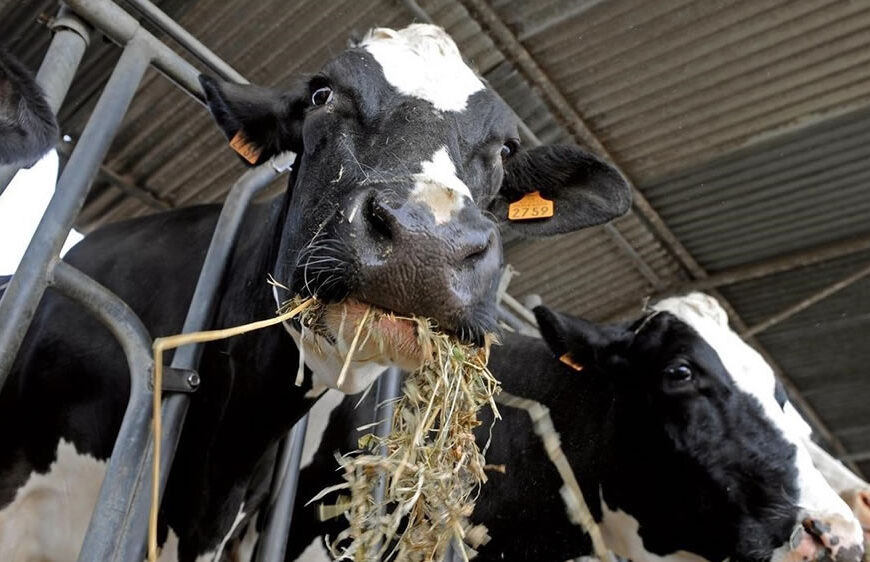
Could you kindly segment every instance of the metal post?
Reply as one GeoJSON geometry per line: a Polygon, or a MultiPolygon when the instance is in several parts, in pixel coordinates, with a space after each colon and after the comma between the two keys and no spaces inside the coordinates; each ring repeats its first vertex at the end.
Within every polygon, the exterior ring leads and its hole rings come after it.
{"type": "Polygon", "coordinates": [[[218,75],[226,80],[242,84],[248,84],[247,80],[231,66],[224,61],[165,13],[148,0],[126,0],[132,7],[183,47],[195,56],[204,64],[218,75]]]}
{"type": "MultiPolygon", "coordinates": [[[[388,437],[395,408],[394,399],[400,395],[403,376],[401,370],[392,366],[377,379],[376,388],[375,407],[373,417],[375,422],[382,421],[375,428],[375,434],[382,439],[388,437]]],[[[385,493],[386,481],[382,475],[374,492],[374,502],[379,505],[383,503],[385,493]]],[[[386,447],[381,447],[380,455],[387,455],[386,447]]]]}
{"type": "MultiPolygon", "coordinates": [[[[45,94],[47,102],[53,113],[57,114],[66,96],[67,92],[89,42],[90,27],[62,5],[56,19],[52,25],[52,29],[56,30],[35,79],[45,94]]],[[[0,196],[19,170],[20,166],[6,165],[0,167],[0,196]]]]}
{"type": "Polygon", "coordinates": [[[129,486],[138,473],[147,472],[149,467],[143,460],[151,442],[146,429],[151,418],[150,400],[151,394],[148,388],[148,380],[152,367],[151,338],[143,324],[127,304],[107,289],[73,267],[61,261],[56,263],[51,276],[51,285],[83,306],[109,329],[120,343],[127,359],[130,376],[130,394],[125,415],[109,461],[94,512],[79,555],[79,561],[107,560],[125,560],[116,556],[121,538],[120,530],[129,514],[130,501],[129,486]]]}
{"type": "Polygon", "coordinates": [[[0,302],[0,389],[4,384],[18,350],[46,287],[51,269],[80,209],[83,205],[92,182],[120,125],[124,114],[150,61],[147,49],[133,40],[124,50],[85,128],[81,138],[60,178],[58,185],[17,270],[0,302]]]}
{"type": "MultiPolygon", "coordinates": [[[[240,177],[230,191],[216,226],[183,327],[182,332],[201,331],[209,326],[213,316],[216,297],[246,209],[253,196],[281,174],[287,171],[295,158],[295,154],[289,152],[273,157],[270,161],[248,171],[240,177]]],[[[153,450],[149,445],[140,462],[147,469],[128,474],[125,492],[129,496],[127,516],[118,532],[123,540],[111,558],[105,557],[79,560],[115,560],[119,562],[144,559],[148,517],[150,509],[151,477],[147,467],[151,467],[153,450]]],[[[185,394],[171,394],[164,399],[162,411],[163,419],[162,452],[160,467],[160,497],[163,494],[189,404],[189,396],[185,394]]],[[[202,352],[201,344],[179,347],[173,357],[172,368],[196,369],[202,352]]],[[[140,422],[138,426],[131,428],[131,432],[152,438],[150,425],[140,422]]],[[[136,415],[128,410],[127,415],[136,415]]]]}
{"type": "Polygon", "coordinates": [[[274,474],[270,500],[264,532],[260,539],[256,560],[260,562],[280,561],[284,560],[297,490],[298,478],[303,446],[308,423],[308,413],[296,423],[283,443],[274,474]]]}

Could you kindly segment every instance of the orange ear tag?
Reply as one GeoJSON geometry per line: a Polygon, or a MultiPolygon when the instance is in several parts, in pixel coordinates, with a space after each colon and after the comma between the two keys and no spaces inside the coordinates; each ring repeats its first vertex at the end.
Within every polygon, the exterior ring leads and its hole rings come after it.
{"type": "Polygon", "coordinates": [[[584,367],[580,364],[575,362],[571,356],[569,351],[558,358],[563,363],[567,365],[576,371],[582,371],[584,367]]]}
{"type": "Polygon", "coordinates": [[[257,161],[263,149],[248,141],[241,129],[239,129],[229,143],[230,147],[251,164],[256,164],[257,161]]]}
{"type": "Polygon", "coordinates": [[[527,194],[522,198],[514,202],[509,205],[509,220],[526,220],[548,218],[554,216],[554,201],[543,198],[538,191],[534,191],[527,194]]]}

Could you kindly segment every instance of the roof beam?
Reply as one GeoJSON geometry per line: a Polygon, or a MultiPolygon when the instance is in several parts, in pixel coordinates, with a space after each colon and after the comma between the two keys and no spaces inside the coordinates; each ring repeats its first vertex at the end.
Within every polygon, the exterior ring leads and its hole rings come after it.
{"type": "MultiPolygon", "coordinates": [[[[455,0],[468,10],[471,15],[502,51],[506,58],[538,89],[545,101],[575,138],[586,145],[621,172],[631,186],[634,197],[633,207],[660,241],[695,279],[704,279],[710,277],[672,232],[661,217],[618,164],[597,136],[588,126],[579,114],[498,15],[485,0],[455,0]]],[[[841,457],[847,454],[846,449],[782,370],[773,358],[753,336],[746,340],[757,349],[771,365],[789,392],[792,400],[803,413],[816,431],[830,446],[836,455],[841,457]]],[[[732,325],[740,332],[745,332],[748,328],[733,308],[718,291],[711,291],[728,312],[732,325]]],[[[863,476],[856,464],[850,462],[850,468],[863,476]]]]}
{"type": "Polygon", "coordinates": [[[773,315],[768,318],[749,328],[742,334],[744,337],[753,336],[765,330],[790,318],[820,301],[848,287],[862,279],[870,275],[870,265],[862,268],[837,282],[833,283],[778,313],[773,315]]]}

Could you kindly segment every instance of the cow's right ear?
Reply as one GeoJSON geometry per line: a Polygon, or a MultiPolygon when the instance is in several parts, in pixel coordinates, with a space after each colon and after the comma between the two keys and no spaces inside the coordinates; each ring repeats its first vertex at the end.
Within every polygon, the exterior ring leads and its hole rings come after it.
{"type": "Polygon", "coordinates": [[[252,85],[242,85],[216,79],[206,75],[200,75],[199,79],[205,93],[207,102],[212,115],[237,153],[250,165],[260,164],[278,153],[290,150],[299,153],[302,147],[301,134],[303,117],[307,99],[301,86],[289,91],[284,91],[252,85]]]}
{"type": "Polygon", "coordinates": [[[586,367],[590,367],[596,364],[599,353],[620,337],[612,326],[598,325],[583,319],[559,313],[544,306],[539,306],[533,309],[540,333],[556,358],[575,370],[581,370],[586,367]]]}

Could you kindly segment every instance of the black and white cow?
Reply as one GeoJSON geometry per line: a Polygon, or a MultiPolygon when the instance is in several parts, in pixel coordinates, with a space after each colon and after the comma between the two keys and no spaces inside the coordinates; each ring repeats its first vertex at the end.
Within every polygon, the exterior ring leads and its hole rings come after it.
{"type": "Polygon", "coordinates": [[[45,99],[44,94],[28,70],[0,45],[0,165],[30,166],[55,145],[57,138],[57,125],[54,115],[45,99]]]}
{"type": "MultiPolygon", "coordinates": [[[[616,171],[575,146],[552,146],[519,151],[515,117],[463,61],[455,44],[439,27],[416,24],[402,30],[374,29],[361,41],[285,91],[201,79],[212,113],[228,138],[235,138],[258,163],[288,149],[298,154],[286,194],[247,212],[216,313],[216,328],[274,316],[276,303],[294,294],[315,295],[327,305],[316,324],[281,326],[206,346],[201,361],[202,384],[193,398],[162,506],[161,536],[177,541],[177,558],[189,562],[206,553],[219,558],[225,534],[259,507],[246,495],[251,479],[274,444],[328,387],[334,387],[353,332],[368,305],[399,313],[423,315],[469,342],[496,328],[495,295],[502,255],[499,226],[529,236],[548,236],[602,223],[629,210],[631,190],[616,171]],[[536,189],[556,203],[553,219],[508,224],[507,204],[536,189]],[[266,281],[270,274],[292,290],[275,293],[266,281]],[[300,361],[300,344],[305,360],[301,386],[294,385],[300,361]]],[[[109,332],[64,297],[46,294],[0,399],[0,559],[68,560],[75,557],[130,393],[124,358],[109,332]]],[[[92,233],[64,258],[122,297],[135,310],[154,337],[179,332],[220,208],[202,205],[115,224],[92,233]]],[[[384,345],[360,348],[340,391],[357,392],[369,385],[388,364],[411,368],[420,360],[413,323],[383,318],[376,327],[384,345]]]]}
{"type": "MultiPolygon", "coordinates": [[[[610,550],[635,561],[783,561],[859,561],[863,552],[861,529],[847,507],[815,469],[801,441],[802,421],[778,390],[771,367],[728,327],[726,314],[713,298],[698,293],[657,303],[652,314],[623,325],[597,325],[539,307],[535,312],[545,341],[513,335],[491,351],[490,368],[508,392],[548,405],[564,450],[610,550]],[[567,355],[584,369],[579,372],[555,358],[567,355]]],[[[533,431],[527,413],[502,406],[503,420],[495,425],[486,462],[506,465],[506,474],[491,473],[471,519],[487,526],[492,540],[480,549],[480,560],[568,560],[591,552],[589,540],[568,519],[560,494],[561,481],[533,431]]],[[[329,424],[308,426],[311,436],[321,442],[302,471],[287,560],[324,560],[317,534],[336,535],[344,520],[317,523],[313,507],[301,505],[325,486],[339,482],[334,453],[356,449],[355,428],[371,421],[371,402],[354,411],[354,400],[348,397],[331,414],[329,424]]],[[[487,440],[489,424],[484,421],[479,438],[487,440]]]]}

